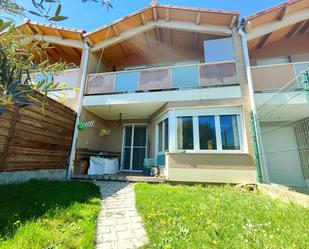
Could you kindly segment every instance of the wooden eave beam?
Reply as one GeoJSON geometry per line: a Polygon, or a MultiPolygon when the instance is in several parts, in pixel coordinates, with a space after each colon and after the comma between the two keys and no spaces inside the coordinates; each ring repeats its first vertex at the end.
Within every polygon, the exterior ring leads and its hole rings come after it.
{"type": "Polygon", "coordinates": [[[259,50],[261,49],[266,45],[270,38],[272,34],[273,33],[270,33],[261,38],[261,41],[257,44],[256,49],[260,49],[259,50]]]}
{"type": "Polygon", "coordinates": [[[280,13],[278,17],[278,20],[281,21],[285,18],[288,13],[289,8],[287,7],[289,6],[285,6],[280,13]]]}
{"type": "Polygon", "coordinates": [[[121,46],[123,51],[124,51],[124,52],[127,58],[128,56],[129,58],[129,54],[126,48],[123,43],[120,43],[121,46]]]}
{"type": "Polygon", "coordinates": [[[247,40],[249,41],[265,35],[280,29],[293,25],[302,21],[307,20],[309,19],[309,8],[305,8],[295,13],[287,15],[282,21],[278,22],[273,22],[269,23],[256,27],[250,31],[247,35],[247,40]]]}
{"type": "Polygon", "coordinates": [[[55,33],[62,39],[66,39],[64,37],[58,29],[55,29],[55,33]]]}
{"type": "Polygon", "coordinates": [[[300,31],[301,36],[302,35],[306,34],[309,30],[309,21],[308,19],[306,23],[300,31]]]}
{"type": "Polygon", "coordinates": [[[121,35],[120,34],[116,26],[114,24],[112,27],[114,32],[116,35],[117,36],[121,35]]]}
{"type": "Polygon", "coordinates": [[[37,26],[32,26],[32,27],[38,34],[42,35],[46,34],[37,26]]]}
{"type": "Polygon", "coordinates": [[[195,21],[196,25],[199,25],[200,23],[200,17],[201,13],[199,11],[196,16],[196,20],[195,21]]]}
{"type": "Polygon", "coordinates": [[[304,27],[307,22],[308,21],[304,21],[300,23],[298,23],[295,25],[293,27],[289,33],[287,34],[287,38],[290,39],[291,39],[304,27]]]}
{"type": "Polygon", "coordinates": [[[157,27],[155,28],[156,38],[159,44],[161,42],[161,38],[159,29],[157,27]]]}
{"type": "Polygon", "coordinates": [[[140,14],[140,15],[143,26],[144,25],[146,24],[145,18],[143,13],[140,14]]]}
{"type": "Polygon", "coordinates": [[[168,44],[170,48],[172,45],[172,30],[168,29],[167,28],[167,32],[168,44]]]}
{"type": "Polygon", "coordinates": [[[78,40],[66,39],[62,39],[58,37],[54,36],[46,35],[41,35],[37,34],[35,35],[30,35],[27,39],[44,41],[47,42],[61,45],[83,49],[83,42],[78,40]]]}
{"type": "Polygon", "coordinates": [[[34,31],[36,30],[34,29],[27,23],[25,26],[30,33],[32,34],[36,34],[38,32],[34,31]]]}
{"type": "Polygon", "coordinates": [[[149,36],[148,32],[145,32],[144,34],[147,46],[148,47],[150,48],[151,47],[150,42],[149,36]]]}
{"type": "Polygon", "coordinates": [[[236,20],[236,16],[233,16],[229,26],[231,29],[235,24],[236,20]]]}
{"type": "Polygon", "coordinates": [[[197,48],[198,44],[199,33],[197,32],[196,31],[194,38],[194,48],[197,48]]]}
{"type": "MultiPolygon", "coordinates": [[[[93,52],[100,50],[104,47],[108,47],[112,45],[123,41],[135,36],[146,32],[153,29],[160,28],[170,29],[183,31],[196,32],[208,34],[220,35],[225,36],[230,36],[232,33],[231,29],[227,26],[213,25],[196,25],[195,23],[187,22],[183,22],[171,20],[168,23],[164,20],[159,20],[155,22],[148,22],[144,25],[137,27],[125,32],[122,32],[119,36],[110,38],[108,40],[97,43],[92,49],[93,52]]],[[[158,31],[155,32],[158,33],[158,31]]]]}
{"type": "Polygon", "coordinates": [[[157,21],[158,20],[157,16],[157,12],[155,7],[153,7],[153,15],[154,21],[157,21]]]}
{"type": "Polygon", "coordinates": [[[168,22],[170,19],[169,9],[166,9],[165,12],[165,20],[168,22]]]}

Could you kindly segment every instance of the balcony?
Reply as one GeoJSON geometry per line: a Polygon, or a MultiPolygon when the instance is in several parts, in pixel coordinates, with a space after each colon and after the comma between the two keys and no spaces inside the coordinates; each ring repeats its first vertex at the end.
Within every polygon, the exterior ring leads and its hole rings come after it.
{"type": "Polygon", "coordinates": [[[119,94],[155,91],[192,89],[222,86],[229,86],[239,84],[236,63],[235,61],[229,61],[229,62],[186,65],[167,67],[152,68],[148,69],[124,71],[93,74],[88,75],[88,77],[85,95],[119,94]]]}
{"type": "Polygon", "coordinates": [[[253,83],[254,85],[254,89],[256,92],[260,92],[274,90],[286,87],[295,83],[300,87],[302,87],[303,78],[302,73],[309,68],[309,62],[301,62],[299,63],[292,63],[272,65],[258,66],[251,67],[253,83]]]}

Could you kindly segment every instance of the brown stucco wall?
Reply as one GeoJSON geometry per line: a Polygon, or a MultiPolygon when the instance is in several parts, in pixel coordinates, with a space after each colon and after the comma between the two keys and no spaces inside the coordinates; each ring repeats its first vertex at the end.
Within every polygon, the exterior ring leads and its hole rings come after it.
{"type": "Polygon", "coordinates": [[[95,150],[113,152],[121,152],[122,147],[123,131],[123,125],[131,123],[144,123],[148,124],[150,120],[123,120],[121,126],[119,126],[117,120],[105,120],[91,112],[85,109],[84,109],[81,116],[81,122],[85,122],[87,121],[94,120],[96,124],[92,127],[90,127],[83,131],[79,131],[77,143],[77,148],[85,148],[95,150]],[[103,127],[110,129],[111,133],[108,135],[100,136],[101,130],[103,127]]]}
{"type": "Polygon", "coordinates": [[[179,168],[202,169],[235,169],[233,170],[255,169],[252,156],[249,154],[211,154],[189,153],[168,153],[167,155],[169,162],[169,168],[179,168]]]}

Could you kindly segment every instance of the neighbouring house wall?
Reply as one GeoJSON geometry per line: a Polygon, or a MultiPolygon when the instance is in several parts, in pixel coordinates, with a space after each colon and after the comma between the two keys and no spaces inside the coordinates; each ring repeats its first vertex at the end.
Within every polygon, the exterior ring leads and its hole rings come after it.
{"type": "MultiPolygon", "coordinates": [[[[67,165],[71,145],[76,114],[73,110],[49,98],[43,110],[41,106],[34,105],[18,109],[13,106],[8,107],[5,113],[0,116],[0,171],[40,170],[49,169],[65,169],[67,165]]],[[[34,97],[42,100],[42,94],[36,93],[34,97]]]]}
{"type": "Polygon", "coordinates": [[[222,154],[178,153],[168,153],[166,157],[167,163],[168,178],[172,181],[206,182],[224,183],[234,183],[255,182],[256,174],[256,170],[253,161],[252,156],[248,154],[222,154]]]}
{"type": "Polygon", "coordinates": [[[293,125],[286,126],[284,123],[282,124],[275,122],[270,122],[261,124],[262,138],[265,155],[266,162],[269,173],[269,177],[271,182],[290,186],[301,186],[303,181],[301,165],[296,137],[293,125]]]}
{"type": "Polygon", "coordinates": [[[290,56],[291,61],[294,62],[309,61],[309,46],[308,48],[309,40],[309,34],[305,35],[300,35],[298,34],[292,39],[285,38],[265,45],[262,49],[253,49],[249,51],[252,66],[256,66],[256,60],[260,58],[267,58],[285,56],[290,56]]]}

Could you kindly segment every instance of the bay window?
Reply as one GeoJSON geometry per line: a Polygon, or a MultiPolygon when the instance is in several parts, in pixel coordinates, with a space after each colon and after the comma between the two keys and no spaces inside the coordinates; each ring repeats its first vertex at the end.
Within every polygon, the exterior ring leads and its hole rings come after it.
{"type": "Polygon", "coordinates": [[[224,114],[223,111],[222,115],[209,115],[197,114],[191,116],[187,115],[176,115],[177,137],[177,150],[204,151],[214,152],[219,151],[241,151],[242,147],[241,140],[242,138],[240,120],[240,114],[224,114]]]}

